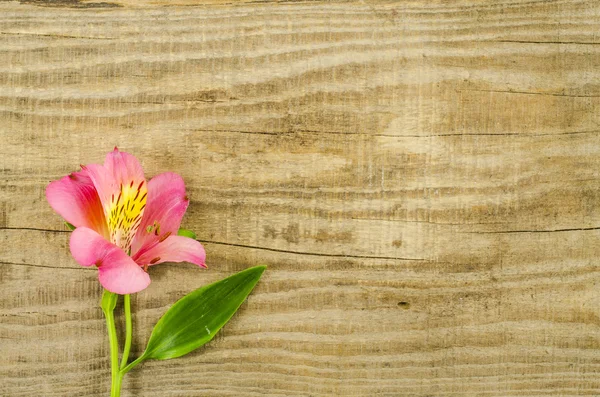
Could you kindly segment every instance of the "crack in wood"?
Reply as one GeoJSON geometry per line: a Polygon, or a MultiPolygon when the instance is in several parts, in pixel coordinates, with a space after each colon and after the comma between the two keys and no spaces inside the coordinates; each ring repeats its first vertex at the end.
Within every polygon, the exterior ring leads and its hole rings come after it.
{"type": "MultiPolygon", "coordinates": [[[[395,257],[343,254],[331,254],[312,252],[308,252],[288,250],[257,246],[256,246],[216,241],[196,239],[201,243],[212,244],[254,249],[291,254],[312,256],[345,258],[368,259],[396,260],[407,261],[428,261],[428,259],[420,258],[395,257]]],[[[19,230],[36,231],[54,233],[71,233],[67,230],[59,230],[23,227],[0,227],[0,230],[19,230]]]]}

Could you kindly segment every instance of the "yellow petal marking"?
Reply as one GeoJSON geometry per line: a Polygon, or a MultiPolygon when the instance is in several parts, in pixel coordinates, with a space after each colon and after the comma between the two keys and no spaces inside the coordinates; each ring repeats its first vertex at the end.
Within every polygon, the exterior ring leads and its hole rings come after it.
{"type": "Polygon", "coordinates": [[[111,201],[108,207],[108,216],[107,216],[111,242],[123,249],[127,251],[131,245],[132,240],[141,222],[147,198],[147,192],[146,181],[136,183],[132,180],[129,184],[121,185],[119,193],[111,195],[111,201]]]}

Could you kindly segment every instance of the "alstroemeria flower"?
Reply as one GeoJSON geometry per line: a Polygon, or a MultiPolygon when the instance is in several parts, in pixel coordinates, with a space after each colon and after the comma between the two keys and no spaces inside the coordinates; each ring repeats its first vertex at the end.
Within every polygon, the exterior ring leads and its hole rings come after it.
{"type": "Polygon", "coordinates": [[[46,190],[47,199],[52,208],[68,222],[76,227],[70,238],[70,250],[75,260],[82,266],[97,266],[99,271],[99,282],[109,291],[120,294],[131,294],[145,289],[151,282],[147,272],[148,266],[164,262],[190,262],[205,268],[205,250],[199,242],[191,238],[177,235],[182,218],[189,204],[182,178],[174,173],[163,173],[146,182],[141,165],[133,155],[120,151],[115,147],[114,151],[107,154],[104,165],[94,164],[83,166],[81,171],[73,173],[49,184],[46,190]]]}

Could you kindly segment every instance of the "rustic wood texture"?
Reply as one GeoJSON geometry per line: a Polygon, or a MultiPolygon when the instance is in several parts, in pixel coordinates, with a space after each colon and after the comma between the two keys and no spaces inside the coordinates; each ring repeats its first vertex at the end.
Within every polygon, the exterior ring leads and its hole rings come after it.
{"type": "Polygon", "coordinates": [[[140,157],[149,177],[170,169],[184,176],[192,202],[183,226],[194,230],[207,249],[209,270],[202,271],[189,264],[166,264],[151,269],[152,285],[134,297],[134,356],[142,351],[153,324],[172,302],[192,289],[253,265],[268,264],[268,271],[241,310],[210,344],[183,359],[145,363],[125,377],[123,396],[559,396],[600,395],[600,270],[600,4],[596,1],[450,1],[257,3],[191,2],[32,1],[0,2],[0,392],[4,396],[87,396],[108,394],[110,368],[104,319],[98,306],[101,290],[94,271],[77,266],[68,252],[68,232],[44,199],[45,185],[86,163],[97,162],[115,145],[140,157]]]}

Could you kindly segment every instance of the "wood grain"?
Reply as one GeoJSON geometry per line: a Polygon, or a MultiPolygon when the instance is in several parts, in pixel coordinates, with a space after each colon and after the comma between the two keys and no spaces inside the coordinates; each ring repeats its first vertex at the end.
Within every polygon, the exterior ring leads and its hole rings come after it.
{"type": "Polygon", "coordinates": [[[2,396],[78,396],[109,395],[109,362],[104,320],[98,306],[101,290],[94,271],[77,266],[68,252],[69,234],[45,201],[44,186],[85,163],[98,162],[115,145],[140,157],[149,177],[168,170],[182,174],[192,202],[183,226],[194,230],[207,249],[209,271],[183,264],[152,267],[152,286],[134,297],[134,356],[142,351],[152,326],[171,303],[193,289],[255,264],[268,264],[267,273],[240,312],[207,347],[182,359],[146,363],[125,377],[123,396],[600,396],[600,301],[598,257],[600,253],[600,4],[594,1],[452,1],[255,3],[195,2],[85,2],[66,0],[0,2],[0,382],[2,396]]]}

